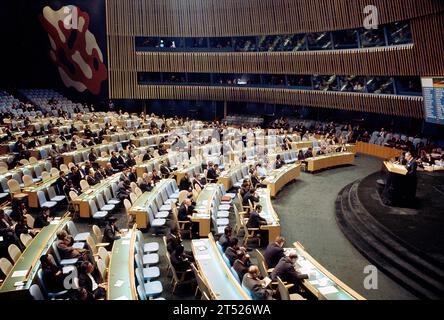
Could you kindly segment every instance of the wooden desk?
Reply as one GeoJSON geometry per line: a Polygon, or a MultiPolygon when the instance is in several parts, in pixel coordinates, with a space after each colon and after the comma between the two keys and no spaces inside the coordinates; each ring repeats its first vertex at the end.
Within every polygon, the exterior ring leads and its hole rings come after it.
{"type": "Polygon", "coordinates": [[[23,188],[22,192],[28,194],[28,201],[29,207],[34,208],[39,208],[39,203],[38,199],[37,194],[38,191],[42,191],[45,193],[45,197],[48,198],[45,191],[57,181],[58,175],[54,176],[52,176],[48,179],[32,186],[23,188]]]}
{"type": "Polygon", "coordinates": [[[303,268],[299,271],[306,274],[309,274],[309,279],[303,281],[303,286],[315,296],[319,299],[324,300],[364,300],[366,299],[349,287],[332,274],[309,254],[299,242],[294,242],[294,249],[298,255],[297,268],[303,268]],[[330,293],[327,293],[326,289],[330,289],[330,293]]]}
{"type": "Polygon", "coordinates": [[[164,155],[157,158],[154,158],[142,163],[135,166],[136,167],[136,171],[137,177],[143,177],[143,173],[151,172],[155,167],[158,171],[159,170],[161,162],[164,161],[168,160],[168,155],[164,155]]]}
{"type": "Polygon", "coordinates": [[[247,167],[247,172],[248,170],[248,166],[244,163],[242,163],[230,168],[230,169],[221,173],[218,179],[218,183],[223,184],[226,191],[230,190],[233,186],[233,184],[232,177],[239,171],[241,172],[241,176],[243,176],[242,169],[243,167],[247,167]]]}
{"type": "Polygon", "coordinates": [[[389,159],[397,157],[402,154],[402,150],[395,149],[383,146],[368,143],[362,142],[357,142],[356,147],[356,152],[370,155],[385,159],[389,159]]]}
{"type": "Polygon", "coordinates": [[[309,140],[311,141],[301,141],[293,142],[291,143],[292,149],[300,149],[313,148],[313,141],[309,140]]]}
{"type": "Polygon", "coordinates": [[[119,181],[120,173],[117,173],[110,177],[109,177],[98,184],[90,187],[87,191],[80,194],[77,199],[73,200],[73,204],[78,205],[79,207],[79,214],[81,218],[90,218],[91,214],[89,205],[89,201],[96,198],[97,195],[103,193],[105,189],[110,189],[112,183],[119,181]]]}
{"type": "Polygon", "coordinates": [[[108,277],[107,300],[138,300],[135,278],[134,264],[135,260],[134,257],[136,237],[136,225],[127,234],[118,240],[114,241],[113,248],[111,253],[110,262],[108,270],[108,277]],[[115,285],[119,281],[124,283],[119,287],[115,285]]]}
{"type": "Polygon", "coordinates": [[[408,171],[406,167],[400,164],[396,164],[388,161],[385,161],[383,162],[387,170],[392,173],[399,174],[404,176],[407,175],[408,171]]]}
{"type": "Polygon", "coordinates": [[[40,257],[45,254],[50,250],[52,244],[56,239],[56,235],[58,231],[62,230],[70,219],[68,216],[57,221],[55,220],[41,230],[33,239],[29,246],[25,249],[0,287],[0,298],[13,298],[29,296],[29,289],[32,284],[40,266],[40,257]],[[26,275],[15,277],[12,275],[18,271],[27,271],[26,275]],[[16,287],[14,283],[23,282],[23,286],[16,287]]]}
{"type": "Polygon", "coordinates": [[[203,279],[210,291],[212,300],[250,300],[249,295],[245,292],[228,267],[222,257],[217,247],[212,234],[208,234],[208,238],[206,239],[192,240],[192,244],[191,244],[197,267],[199,269],[203,279]]]}
{"type": "Polygon", "coordinates": [[[290,165],[286,165],[279,169],[276,169],[269,173],[263,181],[263,183],[267,185],[267,187],[270,191],[271,197],[275,197],[280,190],[286,185],[290,182],[296,179],[300,176],[301,168],[300,164],[292,164],[290,165]]]}
{"type": "Polygon", "coordinates": [[[192,164],[186,167],[179,170],[177,170],[173,173],[176,175],[176,180],[178,185],[179,185],[181,180],[184,176],[187,173],[193,176],[195,176],[200,173],[202,173],[202,164],[198,163],[200,164],[192,164]]]}
{"type": "Polygon", "coordinates": [[[344,152],[340,153],[333,153],[329,154],[306,159],[305,160],[307,163],[306,171],[313,172],[320,170],[354,163],[355,155],[349,152],[344,152]]]}
{"type": "Polygon", "coordinates": [[[174,180],[168,179],[163,179],[157,184],[156,184],[152,191],[143,193],[133,204],[129,210],[129,214],[133,215],[136,219],[136,223],[140,229],[144,229],[149,227],[149,220],[147,211],[149,206],[157,195],[165,189],[166,189],[168,184],[174,180]]]}
{"type": "Polygon", "coordinates": [[[212,204],[215,198],[218,186],[217,184],[207,184],[201,192],[198,197],[195,208],[196,212],[193,213],[192,218],[193,222],[199,223],[199,237],[207,237],[211,230],[211,218],[212,220],[211,214],[212,204]]]}
{"type": "Polygon", "coordinates": [[[262,207],[262,211],[260,214],[261,217],[267,220],[267,225],[260,226],[262,230],[268,230],[268,242],[270,243],[274,242],[277,236],[280,236],[281,232],[280,222],[279,218],[272,205],[270,193],[270,189],[260,188],[255,191],[259,197],[259,203],[262,207]]]}

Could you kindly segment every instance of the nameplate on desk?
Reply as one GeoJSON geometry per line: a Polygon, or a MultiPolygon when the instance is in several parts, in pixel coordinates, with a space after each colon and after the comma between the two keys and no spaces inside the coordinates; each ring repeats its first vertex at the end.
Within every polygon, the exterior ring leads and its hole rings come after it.
{"type": "Polygon", "coordinates": [[[122,243],[122,245],[129,245],[130,243],[130,241],[128,240],[123,240],[122,243]]]}
{"type": "Polygon", "coordinates": [[[59,222],[59,220],[54,220],[49,223],[52,225],[57,225],[59,222]]]}
{"type": "Polygon", "coordinates": [[[202,241],[193,241],[193,245],[197,246],[195,247],[203,246],[206,244],[202,241]]]}

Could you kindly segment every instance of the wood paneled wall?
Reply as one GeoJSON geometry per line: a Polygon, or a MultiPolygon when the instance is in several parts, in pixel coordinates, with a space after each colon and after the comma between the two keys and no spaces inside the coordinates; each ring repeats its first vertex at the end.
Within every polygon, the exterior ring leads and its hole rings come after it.
{"type": "Polygon", "coordinates": [[[362,27],[365,16],[363,12],[365,7],[370,4],[376,6],[379,11],[381,24],[424,16],[444,10],[444,3],[440,0],[290,0],[107,0],[108,12],[112,11],[116,14],[108,31],[110,35],[195,36],[221,36],[244,35],[278,34],[323,31],[362,27]]]}
{"type": "Polygon", "coordinates": [[[245,101],[308,106],[370,112],[419,118],[423,118],[423,98],[384,96],[364,94],[276,89],[191,86],[142,86],[137,84],[137,72],[198,72],[292,74],[324,74],[397,76],[408,75],[419,76],[444,75],[444,0],[372,0],[379,9],[381,23],[405,20],[410,20],[414,41],[413,45],[373,49],[303,52],[219,53],[135,52],[135,36],[224,36],[297,33],[313,31],[330,31],[340,29],[361,27],[363,18],[362,10],[369,2],[364,0],[155,0],[107,0],[107,20],[110,99],[168,99],[245,101]]]}

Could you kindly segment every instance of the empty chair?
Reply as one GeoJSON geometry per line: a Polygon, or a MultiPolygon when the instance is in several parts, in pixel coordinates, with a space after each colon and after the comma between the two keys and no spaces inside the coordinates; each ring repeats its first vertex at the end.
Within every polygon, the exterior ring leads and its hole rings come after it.
{"type": "Polygon", "coordinates": [[[97,208],[96,204],[94,200],[90,200],[89,203],[89,204],[91,215],[93,218],[94,219],[103,219],[107,217],[108,213],[107,211],[99,211],[97,208]]]}
{"type": "Polygon", "coordinates": [[[120,204],[121,201],[116,198],[113,198],[111,194],[111,192],[109,188],[107,188],[104,190],[104,194],[106,201],[107,204],[116,205],[120,204]]]}
{"type": "Polygon", "coordinates": [[[29,159],[29,163],[32,164],[37,163],[38,162],[37,158],[33,157],[30,157],[29,159]]]}
{"type": "Polygon", "coordinates": [[[97,194],[96,198],[97,200],[98,206],[99,204],[100,211],[107,211],[107,212],[111,211],[115,209],[115,205],[109,204],[105,204],[105,202],[103,198],[102,194],[97,194]]]}
{"type": "Polygon", "coordinates": [[[1,258],[0,261],[0,269],[6,277],[9,274],[13,267],[13,266],[9,260],[5,258],[1,258]]]}
{"type": "Polygon", "coordinates": [[[19,248],[15,244],[11,244],[10,246],[9,244],[8,251],[9,255],[14,263],[16,263],[18,259],[19,259],[22,253],[19,248]]]}
{"type": "Polygon", "coordinates": [[[9,179],[7,183],[9,191],[12,195],[16,194],[21,192],[21,188],[19,182],[14,179],[9,179]]]}
{"type": "Polygon", "coordinates": [[[61,202],[67,199],[66,198],[66,197],[61,195],[59,196],[57,195],[55,191],[54,186],[52,186],[47,189],[48,191],[48,196],[50,200],[50,201],[55,202],[61,202]]]}
{"type": "Polygon", "coordinates": [[[24,187],[28,187],[33,185],[34,183],[34,182],[32,177],[28,175],[24,175],[23,178],[24,187]]]}
{"type": "Polygon", "coordinates": [[[136,237],[139,244],[142,248],[144,253],[149,253],[158,252],[159,248],[159,244],[156,242],[145,243],[143,237],[142,232],[137,230],[136,237]]]}
{"type": "Polygon", "coordinates": [[[43,191],[38,191],[37,194],[38,200],[41,208],[52,208],[56,206],[57,204],[57,202],[53,201],[49,201],[47,200],[45,195],[43,191]]]}
{"type": "Polygon", "coordinates": [[[49,173],[46,171],[44,171],[41,173],[42,181],[46,181],[47,180],[51,177],[49,173]]]}
{"type": "Polygon", "coordinates": [[[80,183],[81,191],[83,192],[87,191],[90,187],[90,186],[86,180],[81,180],[80,183]]]}
{"type": "Polygon", "coordinates": [[[28,247],[32,241],[34,239],[28,234],[23,233],[21,234],[20,235],[20,240],[22,244],[26,247],[28,247]]]}
{"type": "Polygon", "coordinates": [[[145,297],[150,297],[154,297],[158,296],[163,292],[163,288],[161,282],[159,281],[152,281],[145,282],[143,278],[143,272],[140,268],[136,268],[135,272],[136,274],[136,278],[139,285],[141,287],[140,290],[145,297]]]}
{"type": "Polygon", "coordinates": [[[98,247],[98,257],[105,262],[105,266],[107,267],[109,266],[110,258],[110,253],[103,247],[98,247]]]}
{"type": "Polygon", "coordinates": [[[142,270],[144,280],[146,280],[150,281],[150,280],[158,278],[160,275],[160,269],[157,267],[149,267],[145,268],[142,260],[140,255],[137,252],[135,255],[135,260],[137,267],[138,268],[142,270]]]}
{"type": "Polygon", "coordinates": [[[138,197],[140,197],[143,193],[139,187],[136,187],[134,193],[135,191],[135,195],[138,197]]]}
{"type": "Polygon", "coordinates": [[[59,176],[59,170],[56,168],[51,168],[50,171],[51,176],[59,176]]]}
{"type": "Polygon", "coordinates": [[[124,199],[124,206],[126,211],[127,217],[128,225],[133,222],[134,218],[134,215],[130,213],[130,210],[132,206],[130,201],[128,199],[124,199]]]}
{"type": "Polygon", "coordinates": [[[157,264],[159,261],[159,255],[156,253],[150,253],[144,254],[143,249],[140,243],[137,242],[136,245],[136,252],[140,255],[144,266],[148,265],[148,266],[157,264]]]}
{"type": "Polygon", "coordinates": [[[74,241],[82,242],[86,241],[87,237],[90,236],[90,233],[88,232],[79,233],[77,228],[73,221],[68,221],[67,226],[69,234],[73,237],[74,241]]]}
{"type": "Polygon", "coordinates": [[[132,204],[136,204],[134,203],[136,202],[138,198],[136,194],[131,192],[130,195],[130,199],[132,204]]]}
{"type": "Polygon", "coordinates": [[[45,300],[45,298],[43,294],[39,285],[37,284],[33,284],[30,288],[29,290],[30,294],[34,300],[45,300]]]}
{"type": "Polygon", "coordinates": [[[281,300],[306,300],[301,295],[297,294],[289,294],[288,289],[288,288],[279,277],[277,277],[278,287],[279,292],[281,300]]]}
{"type": "Polygon", "coordinates": [[[99,227],[97,225],[93,225],[92,227],[93,233],[95,237],[96,242],[102,242],[103,234],[99,227]]]}

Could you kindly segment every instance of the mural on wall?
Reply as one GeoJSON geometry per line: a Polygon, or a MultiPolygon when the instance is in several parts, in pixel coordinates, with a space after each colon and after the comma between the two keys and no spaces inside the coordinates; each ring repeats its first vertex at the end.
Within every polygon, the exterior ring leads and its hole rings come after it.
{"type": "Polygon", "coordinates": [[[47,6],[43,7],[42,13],[39,17],[40,22],[44,28],[48,35],[50,43],[50,49],[49,53],[52,60],[56,65],[60,76],[64,84],[68,88],[73,88],[81,93],[88,91],[93,95],[97,95],[101,94],[102,83],[107,79],[107,70],[104,58],[104,54],[100,48],[95,36],[90,29],[91,17],[86,11],[82,11],[79,6],[71,5],[66,5],[57,10],[47,6]]]}

